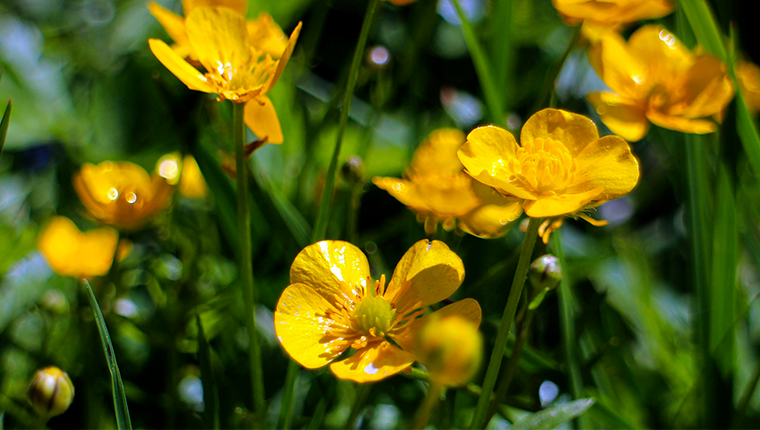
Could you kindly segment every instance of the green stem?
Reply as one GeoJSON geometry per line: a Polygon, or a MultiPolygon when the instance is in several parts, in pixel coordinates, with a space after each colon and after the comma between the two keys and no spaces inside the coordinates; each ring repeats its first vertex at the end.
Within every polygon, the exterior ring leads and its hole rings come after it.
{"type": "Polygon", "coordinates": [[[354,402],[349,415],[343,427],[345,429],[352,429],[356,428],[356,422],[364,407],[369,397],[373,384],[367,383],[357,384],[354,402]]]}
{"type": "Polygon", "coordinates": [[[760,361],[758,361],[754,370],[752,376],[743,391],[739,401],[737,405],[736,412],[740,416],[744,414],[749,403],[760,381],[760,361]]]}
{"type": "Polygon", "coordinates": [[[512,285],[502,318],[488,366],[484,382],[473,419],[470,425],[470,429],[481,428],[485,426],[484,420],[499,371],[512,324],[526,278],[529,265],[536,240],[538,228],[543,220],[539,218],[531,218],[526,232],[512,285]]]}
{"type": "Polygon", "coordinates": [[[278,420],[278,428],[283,429],[287,429],[291,427],[292,421],[292,414],[294,401],[294,396],[295,386],[300,369],[300,365],[293,360],[289,360],[284,386],[283,397],[278,420]]]}
{"type": "Polygon", "coordinates": [[[423,429],[429,421],[432,412],[439,400],[440,399],[442,386],[438,383],[431,381],[426,398],[418,410],[416,416],[414,424],[412,428],[415,429],[423,429]]]}
{"type": "Polygon", "coordinates": [[[320,206],[314,229],[312,233],[312,243],[325,238],[332,197],[337,175],[337,170],[342,144],[343,135],[346,127],[359,71],[372,21],[373,16],[378,7],[379,0],[370,0],[365,15],[359,39],[352,62],[340,117],[335,147],[330,162],[323,192],[320,202],[320,206]]]}
{"type": "MultiPolygon", "coordinates": [[[[569,375],[571,392],[575,401],[582,398],[583,385],[579,361],[580,359],[577,347],[578,343],[578,338],[575,327],[575,311],[573,307],[573,302],[572,285],[566,271],[557,290],[560,303],[560,319],[563,344],[569,375]]],[[[552,249],[557,258],[560,260],[560,264],[563,269],[568,267],[563,252],[561,236],[560,232],[555,232],[552,236],[552,249]]],[[[584,414],[577,418],[577,428],[590,428],[588,419],[584,414]]]]}
{"type": "Polygon", "coordinates": [[[567,59],[580,38],[581,33],[580,29],[580,25],[574,28],[572,38],[562,56],[548,71],[542,86],[543,90],[540,96],[536,99],[536,103],[533,107],[532,112],[536,112],[544,108],[548,97],[550,107],[556,108],[557,103],[555,89],[555,82],[567,59]]]}
{"type": "Polygon", "coordinates": [[[233,137],[236,155],[237,201],[237,214],[238,234],[240,238],[240,280],[244,299],[246,328],[248,333],[251,382],[253,407],[258,419],[262,421],[265,417],[266,409],[260,346],[255,317],[255,300],[252,258],[250,210],[248,199],[247,165],[244,150],[244,135],[245,131],[243,103],[233,103],[233,137]]]}

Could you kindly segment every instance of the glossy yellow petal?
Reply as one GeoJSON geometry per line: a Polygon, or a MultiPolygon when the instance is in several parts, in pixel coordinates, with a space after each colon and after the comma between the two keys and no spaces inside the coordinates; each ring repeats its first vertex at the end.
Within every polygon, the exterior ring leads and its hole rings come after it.
{"type": "Polygon", "coordinates": [[[182,45],[188,43],[185,27],[184,18],[165,8],[159,5],[154,1],[152,1],[147,5],[152,15],[157,19],[169,36],[173,39],[176,44],[182,45]]]}
{"type": "Polygon", "coordinates": [[[517,220],[522,213],[522,201],[519,200],[515,201],[508,201],[504,204],[486,204],[479,206],[467,214],[460,217],[459,228],[464,231],[475,236],[486,238],[495,238],[506,234],[509,230],[513,222],[517,220]]]}
{"type": "Polygon", "coordinates": [[[256,19],[247,21],[246,24],[252,46],[259,51],[269,55],[275,59],[279,59],[282,55],[288,45],[288,39],[280,27],[274,21],[268,13],[262,11],[256,19]]]}
{"type": "Polygon", "coordinates": [[[599,32],[598,41],[591,46],[588,51],[589,60],[599,76],[610,89],[626,98],[637,100],[645,98],[651,90],[652,86],[656,84],[647,72],[646,62],[631,53],[622,37],[615,31],[608,30],[599,32]]]}
{"type": "Polygon", "coordinates": [[[284,290],[278,302],[274,315],[274,322],[275,330],[279,340],[283,347],[292,358],[303,366],[310,369],[322,367],[337,357],[350,346],[351,342],[330,334],[334,323],[325,313],[332,306],[323,296],[307,285],[297,283],[289,286],[284,290]]]}
{"type": "Polygon", "coordinates": [[[363,252],[352,244],[342,241],[320,241],[305,248],[297,255],[291,267],[290,274],[291,284],[303,283],[309,286],[331,303],[336,303],[333,295],[343,293],[340,283],[344,282],[353,288],[360,286],[368,286],[370,275],[368,262],[363,252]]]}
{"type": "Polygon", "coordinates": [[[287,46],[283,52],[282,55],[277,62],[277,66],[267,85],[265,90],[262,92],[265,94],[275,85],[281,76],[291,56],[300,33],[303,24],[300,21],[291,34],[287,46]]]}
{"type": "Polygon", "coordinates": [[[376,186],[386,191],[402,203],[411,209],[417,212],[428,212],[432,209],[425,203],[420,195],[416,186],[413,182],[406,180],[387,177],[375,177],[372,181],[376,186]]]}
{"type": "Polygon", "coordinates": [[[642,63],[646,65],[646,70],[644,78],[649,81],[639,85],[649,88],[656,83],[667,83],[676,79],[680,74],[685,73],[694,61],[694,54],[687,48],[671,33],[660,26],[648,25],[642,27],[632,34],[628,42],[627,50],[642,63]]]}
{"type": "Polygon", "coordinates": [[[248,7],[248,0],[182,0],[184,17],[188,17],[193,10],[199,7],[226,7],[231,9],[244,16],[246,15],[248,7]]]}
{"type": "Polygon", "coordinates": [[[649,123],[646,117],[646,108],[614,94],[610,93],[593,93],[586,96],[587,100],[592,105],[604,124],[614,133],[629,141],[635,142],[640,140],[646,136],[649,128],[649,123]]]}
{"type": "Polygon", "coordinates": [[[587,117],[563,110],[547,108],[536,113],[529,118],[524,125],[521,132],[521,143],[524,147],[529,142],[533,142],[540,138],[554,140],[563,144],[572,157],[576,157],[588,144],[595,141],[599,138],[596,125],[587,117]]]}
{"type": "Polygon", "coordinates": [[[578,155],[577,160],[578,175],[582,178],[580,186],[572,190],[578,192],[600,188],[604,190],[598,199],[603,200],[615,199],[629,193],[637,184],[639,177],[639,168],[637,160],[632,154],[628,143],[620,137],[611,135],[603,137],[589,145],[578,155]]]}
{"type": "Polygon", "coordinates": [[[552,0],[555,7],[561,14],[564,20],[571,26],[585,20],[612,27],[644,19],[657,18],[670,14],[674,8],[674,2],[670,0],[552,0]]]}
{"type": "Polygon", "coordinates": [[[225,7],[196,7],[186,18],[186,30],[189,42],[202,64],[209,72],[214,71],[229,81],[236,75],[244,73],[243,68],[247,67],[251,56],[247,31],[244,18],[240,13],[225,7]]]}
{"type": "Polygon", "coordinates": [[[598,200],[604,189],[601,187],[577,194],[565,194],[557,196],[543,198],[533,201],[525,201],[523,207],[527,215],[533,218],[541,218],[550,217],[568,214],[576,212],[588,206],[591,201],[598,200]]]}
{"type": "Polygon", "coordinates": [[[717,126],[713,121],[700,119],[693,119],[670,115],[669,114],[653,110],[647,111],[647,118],[654,124],[660,127],[687,133],[704,134],[711,133],[717,130],[717,126]]]}
{"type": "Polygon", "coordinates": [[[209,93],[214,93],[217,91],[208,82],[206,77],[181,57],[164,42],[157,39],[149,39],[150,49],[159,61],[182,82],[187,85],[189,89],[209,93]]]}
{"type": "Polygon", "coordinates": [[[283,142],[284,138],[278,117],[274,107],[270,99],[263,94],[245,103],[244,121],[247,125],[259,139],[266,139],[267,143],[278,144],[283,142]]]}
{"type": "Polygon", "coordinates": [[[685,100],[686,106],[681,114],[686,117],[693,118],[705,117],[717,114],[723,110],[734,96],[734,87],[729,77],[725,66],[718,58],[711,56],[700,56],[695,61],[693,65],[684,76],[683,85],[685,92],[685,100]]]}
{"type": "Polygon", "coordinates": [[[330,364],[330,368],[337,378],[351,380],[358,383],[375,382],[395,374],[409,367],[417,359],[414,355],[398,348],[385,341],[380,341],[363,348],[347,359],[330,364]]]}
{"type": "Polygon", "coordinates": [[[41,234],[38,243],[38,248],[54,271],[64,276],[83,277],[101,276],[108,273],[113,261],[118,241],[118,234],[114,229],[106,227],[96,229],[82,233],[71,220],[65,217],[55,217],[47,225],[41,234]]]}
{"type": "Polygon", "coordinates": [[[444,318],[449,316],[456,315],[474,323],[476,327],[479,327],[482,317],[482,311],[478,302],[474,299],[470,298],[466,298],[447,305],[436,311],[415,320],[409,327],[409,331],[407,335],[403,337],[392,339],[397,343],[406,351],[410,352],[416,355],[415,346],[416,348],[416,339],[420,330],[430,319],[434,315],[437,317],[444,318]]]}
{"type": "Polygon", "coordinates": [[[411,306],[424,307],[447,298],[458,289],[464,278],[464,267],[461,260],[445,243],[438,241],[421,240],[414,244],[404,255],[397,265],[385,295],[401,311],[411,306]]]}

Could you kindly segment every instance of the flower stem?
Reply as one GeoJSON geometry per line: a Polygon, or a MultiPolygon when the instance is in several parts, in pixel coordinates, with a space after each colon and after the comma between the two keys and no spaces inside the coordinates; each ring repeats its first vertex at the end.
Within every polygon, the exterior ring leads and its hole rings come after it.
{"type": "Polygon", "coordinates": [[[329,165],[324,188],[320,203],[320,207],[312,234],[312,243],[325,238],[333,192],[337,174],[337,170],[342,144],[342,139],[347,123],[358,75],[374,13],[378,8],[379,0],[370,0],[364,18],[359,39],[350,68],[347,85],[341,112],[335,147],[329,165]]]}
{"type": "Polygon", "coordinates": [[[369,383],[364,383],[362,384],[357,384],[356,389],[354,402],[346,422],[343,427],[345,429],[356,429],[357,419],[361,413],[369,397],[373,384],[369,383]]]}
{"type": "Polygon", "coordinates": [[[531,218],[524,239],[517,267],[495,342],[490,358],[483,386],[471,424],[469,429],[482,428],[487,424],[483,423],[499,371],[512,324],[525,281],[532,254],[537,236],[538,228],[543,220],[539,218],[531,218]]]}
{"type": "Polygon", "coordinates": [[[440,399],[442,386],[438,383],[431,381],[426,398],[418,410],[416,416],[412,429],[423,429],[429,421],[432,411],[440,399]]]}
{"type": "Polygon", "coordinates": [[[250,209],[248,202],[248,186],[246,168],[246,159],[244,151],[244,135],[245,131],[244,118],[244,103],[233,103],[233,137],[236,155],[237,201],[237,216],[238,232],[240,239],[240,280],[244,299],[246,328],[248,333],[249,349],[249,361],[251,377],[252,397],[254,411],[259,419],[264,419],[266,409],[260,346],[258,332],[255,319],[255,301],[251,241],[250,209]]]}

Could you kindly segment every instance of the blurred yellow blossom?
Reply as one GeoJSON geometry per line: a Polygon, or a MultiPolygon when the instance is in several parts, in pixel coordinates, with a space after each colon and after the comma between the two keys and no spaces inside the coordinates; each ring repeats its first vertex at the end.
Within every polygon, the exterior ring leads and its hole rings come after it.
{"type": "Polygon", "coordinates": [[[95,219],[122,229],[138,229],[147,223],[153,215],[168,206],[174,189],[165,178],[158,175],[150,175],[141,167],[128,162],[116,162],[106,161],[96,165],[86,163],[74,177],[74,187],[81,201],[95,219]]]}
{"type": "Polygon", "coordinates": [[[511,222],[518,218],[522,212],[519,201],[509,201],[495,193],[491,188],[476,181],[464,172],[462,164],[457,157],[457,150],[465,141],[464,133],[456,129],[440,129],[431,133],[415,152],[411,165],[405,172],[406,180],[386,177],[376,177],[372,180],[377,186],[385,190],[426,220],[426,229],[430,235],[434,230],[438,221],[442,221],[445,229],[452,229],[455,224],[455,218],[459,220],[459,228],[471,234],[482,237],[497,237],[507,232],[511,222]]]}
{"type": "Polygon", "coordinates": [[[479,368],[482,358],[482,337],[478,330],[478,323],[458,315],[439,316],[434,314],[422,328],[417,338],[416,351],[419,361],[426,366],[430,374],[430,379],[443,386],[457,386],[465,384],[471,380],[479,368]]]}
{"type": "Polygon", "coordinates": [[[676,3],[672,0],[552,0],[554,6],[560,13],[563,19],[567,24],[572,25],[583,23],[614,28],[624,24],[646,19],[658,18],[672,13],[676,3]]]}
{"type": "Polygon", "coordinates": [[[740,60],[736,63],[735,72],[739,88],[743,96],[748,109],[753,113],[760,111],[760,67],[749,61],[740,60]]]}
{"type": "Polygon", "coordinates": [[[282,143],[283,137],[278,117],[270,99],[266,95],[279,79],[291,55],[301,29],[301,22],[297,25],[279,59],[273,59],[272,55],[252,44],[244,17],[238,11],[225,7],[195,7],[188,14],[184,23],[188,43],[207,73],[202,73],[174,51],[163,40],[149,39],[150,48],[159,61],[190,89],[219,95],[219,101],[227,99],[237,103],[246,103],[244,116],[245,122],[257,136],[271,143],[282,143]]]}
{"type": "Polygon", "coordinates": [[[639,178],[638,162],[632,154],[627,142],[618,136],[599,137],[596,125],[584,116],[561,110],[545,109],[530,117],[523,126],[519,146],[511,132],[495,126],[476,127],[467,137],[467,141],[458,152],[459,158],[472,177],[511,199],[521,199],[523,208],[528,216],[535,218],[570,216],[577,216],[594,224],[599,224],[581,212],[605,201],[623,196],[632,190],[639,178]]]}
{"type": "Polygon", "coordinates": [[[197,163],[193,156],[188,154],[181,161],[179,152],[163,155],[157,163],[155,171],[158,175],[164,177],[170,185],[178,185],[178,191],[184,196],[193,199],[197,199],[205,197],[208,193],[208,187],[197,163]]]}
{"type": "Polygon", "coordinates": [[[39,237],[38,248],[54,271],[60,275],[78,278],[86,278],[105,275],[110,269],[117,249],[118,237],[117,231],[109,227],[98,228],[85,232],[80,231],[72,221],[66,217],[58,216],[50,220],[39,237]]]}
{"type": "Polygon", "coordinates": [[[607,32],[589,49],[589,59],[603,81],[613,92],[591,93],[587,98],[610,130],[630,141],[638,141],[646,135],[650,122],[661,127],[683,132],[703,134],[716,131],[716,123],[706,118],[720,113],[734,96],[734,89],[724,64],[714,56],[694,54],[680,43],[671,33],[659,26],[645,26],[636,31],[627,42],[616,32],[607,32]]]}
{"type": "Polygon", "coordinates": [[[347,359],[330,364],[330,368],[337,377],[362,383],[376,381],[405,370],[415,361],[416,337],[431,315],[459,315],[479,325],[482,311],[474,299],[466,299],[446,306],[427,316],[420,318],[428,306],[447,298],[457,290],[464,277],[464,269],[461,259],[442,242],[422,240],[411,246],[398,264],[388,285],[384,274],[378,281],[372,282],[366,256],[351,243],[339,241],[323,241],[307,246],[297,256],[290,270],[291,285],[284,290],[277,305],[274,318],[276,333],[283,347],[293,359],[306,368],[314,369],[327,365],[350,347],[358,351],[347,359]]]}

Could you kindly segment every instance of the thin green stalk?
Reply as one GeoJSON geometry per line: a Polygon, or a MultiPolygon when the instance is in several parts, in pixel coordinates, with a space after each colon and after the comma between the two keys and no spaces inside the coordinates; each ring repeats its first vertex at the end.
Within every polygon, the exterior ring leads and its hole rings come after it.
{"type": "Polygon", "coordinates": [[[499,89],[493,77],[489,62],[482,47],[479,42],[472,26],[460,5],[458,0],[452,0],[460,19],[466,43],[475,67],[492,121],[497,125],[501,126],[505,126],[506,117],[504,111],[503,100],[505,96],[499,89]]]}
{"type": "MultiPolygon", "coordinates": [[[[582,398],[583,385],[580,367],[580,361],[579,352],[577,348],[578,342],[578,337],[575,328],[575,311],[573,307],[573,300],[572,287],[569,277],[565,275],[562,279],[559,287],[557,291],[560,303],[560,318],[563,343],[569,375],[571,392],[575,401],[582,398]]],[[[555,232],[552,236],[552,249],[554,253],[560,261],[560,266],[567,269],[568,266],[564,257],[560,232],[555,232]]],[[[577,428],[590,428],[588,419],[584,414],[577,418],[577,428]]]]}
{"type": "Polygon", "coordinates": [[[567,59],[581,36],[580,25],[574,28],[573,35],[562,56],[548,71],[543,84],[541,88],[543,88],[541,95],[537,98],[535,103],[531,112],[536,112],[542,109],[546,106],[546,102],[548,97],[550,107],[556,107],[557,103],[555,89],[555,82],[567,59]]]}
{"type": "Polygon", "coordinates": [[[373,384],[369,383],[364,383],[362,384],[357,384],[355,396],[351,411],[343,427],[345,429],[352,429],[356,428],[356,422],[364,407],[369,397],[373,384]]]}
{"type": "Polygon", "coordinates": [[[358,43],[354,55],[349,73],[347,86],[340,117],[335,147],[329,165],[324,188],[320,202],[320,206],[314,229],[312,233],[312,242],[323,239],[326,233],[334,187],[337,175],[337,170],[342,144],[343,135],[346,127],[360,67],[374,14],[378,8],[379,0],[370,0],[365,15],[358,43]]]}
{"type": "Polygon", "coordinates": [[[488,423],[483,423],[490,400],[494,389],[512,324],[526,278],[537,236],[538,228],[543,220],[539,218],[531,218],[525,236],[513,281],[492,352],[490,358],[483,386],[471,424],[470,429],[482,428],[488,423]]]}
{"type": "Polygon", "coordinates": [[[426,398],[418,410],[416,416],[412,429],[423,429],[429,421],[432,412],[439,400],[440,399],[442,386],[435,382],[431,381],[426,398]]]}
{"type": "Polygon", "coordinates": [[[754,370],[752,376],[743,391],[736,408],[737,415],[743,415],[760,381],[760,361],[758,361],[754,370]]]}
{"type": "Polygon", "coordinates": [[[278,423],[278,428],[283,429],[287,429],[291,427],[293,417],[293,413],[292,415],[295,386],[300,369],[300,365],[295,360],[289,360],[283,391],[283,398],[279,412],[278,423]]]}
{"type": "Polygon", "coordinates": [[[240,238],[240,280],[244,298],[246,328],[248,333],[249,349],[249,361],[251,377],[252,398],[254,409],[258,419],[262,420],[265,418],[266,408],[261,355],[259,337],[255,317],[255,300],[251,242],[250,208],[248,201],[248,179],[244,143],[245,126],[244,121],[244,103],[233,103],[233,137],[236,155],[237,201],[238,210],[237,214],[238,234],[240,238]]]}

